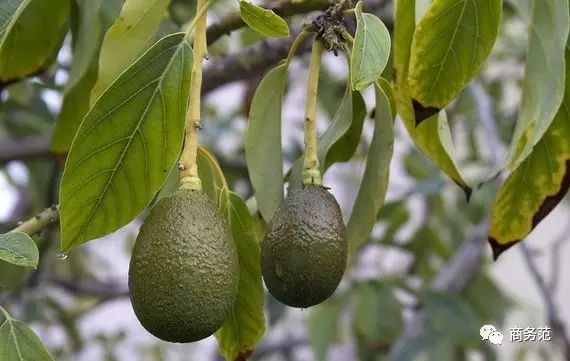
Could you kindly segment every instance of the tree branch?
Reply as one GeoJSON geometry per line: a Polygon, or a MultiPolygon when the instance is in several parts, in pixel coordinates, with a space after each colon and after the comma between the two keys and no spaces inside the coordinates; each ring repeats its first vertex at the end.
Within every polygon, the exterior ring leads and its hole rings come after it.
{"type": "Polygon", "coordinates": [[[55,285],[65,290],[70,293],[80,296],[85,296],[96,297],[102,301],[107,300],[125,297],[129,297],[129,290],[116,283],[106,282],[96,282],[76,281],[64,279],[54,279],[50,281],[55,285]]]}
{"type": "Polygon", "coordinates": [[[50,155],[50,148],[51,140],[49,137],[41,136],[32,136],[15,140],[7,139],[3,139],[0,143],[0,165],[3,165],[10,161],[17,160],[24,160],[47,156],[50,155]]]}
{"type": "MultiPolygon", "coordinates": [[[[303,14],[313,11],[326,9],[330,4],[329,0],[312,0],[299,2],[297,1],[286,0],[281,2],[277,5],[272,7],[271,10],[281,17],[289,17],[294,15],[303,14]]],[[[207,32],[207,41],[209,45],[215,42],[224,35],[228,35],[233,31],[237,30],[246,26],[245,22],[241,18],[239,14],[232,14],[223,18],[218,22],[208,27],[207,32]]]]}
{"type": "MultiPolygon", "coordinates": [[[[301,29],[295,29],[290,37],[286,39],[272,39],[264,41],[225,57],[211,62],[206,68],[204,72],[204,76],[203,93],[207,93],[216,89],[221,86],[235,81],[248,79],[266,71],[270,67],[285,58],[294,39],[301,29]]],[[[366,2],[365,7],[366,11],[378,14],[388,28],[392,28],[393,24],[393,17],[392,13],[391,2],[387,0],[372,0],[366,2]]],[[[310,50],[309,42],[305,42],[298,49],[297,56],[310,50]]],[[[300,3],[302,4],[307,3],[311,3],[311,1],[300,3]]]]}
{"type": "Polygon", "coordinates": [[[546,305],[548,321],[554,332],[555,337],[557,337],[562,344],[566,360],[570,360],[570,341],[567,334],[565,326],[557,306],[547,285],[545,280],[538,269],[527,245],[522,241],[519,246],[519,247],[523,255],[524,261],[539,290],[544,303],[546,305]]]}

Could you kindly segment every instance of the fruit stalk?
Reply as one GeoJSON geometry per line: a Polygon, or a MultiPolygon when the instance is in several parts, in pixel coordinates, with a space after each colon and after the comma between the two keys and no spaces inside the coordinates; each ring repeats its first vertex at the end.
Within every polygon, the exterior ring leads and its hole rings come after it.
{"type": "Polygon", "coordinates": [[[307,185],[311,184],[322,185],[322,180],[317,153],[316,115],[317,111],[317,96],[321,59],[323,48],[323,43],[319,40],[315,38],[313,42],[311,55],[307,93],[304,132],[305,151],[303,173],[303,184],[307,185]]]}
{"type": "Polygon", "coordinates": [[[207,17],[205,9],[208,7],[208,0],[197,0],[197,11],[193,44],[194,56],[189,99],[186,120],[185,143],[180,162],[181,175],[180,176],[180,189],[203,190],[198,173],[197,165],[198,133],[200,129],[201,109],[202,66],[203,59],[207,57],[207,46],[206,31],[207,17]]]}

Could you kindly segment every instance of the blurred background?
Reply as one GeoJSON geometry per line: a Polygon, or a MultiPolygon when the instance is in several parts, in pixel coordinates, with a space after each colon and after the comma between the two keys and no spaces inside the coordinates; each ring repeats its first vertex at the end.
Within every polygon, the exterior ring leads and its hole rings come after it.
{"type": "MultiPolygon", "coordinates": [[[[468,204],[462,191],[417,150],[397,118],[394,158],[386,203],[378,215],[378,222],[366,245],[359,251],[333,298],[321,305],[304,310],[288,308],[266,295],[267,330],[251,359],[268,361],[291,360],[385,360],[397,354],[397,360],[570,360],[570,346],[559,337],[570,323],[570,262],[570,204],[568,196],[536,229],[524,243],[527,247],[515,246],[494,263],[486,239],[487,218],[499,183],[490,182],[476,190],[468,204]],[[512,328],[552,327],[552,341],[510,342],[512,328]],[[479,330],[483,324],[493,324],[505,337],[502,345],[493,345],[480,339],[479,330]]],[[[128,298],[127,273],[131,249],[144,215],[120,230],[61,255],[57,227],[44,230],[37,239],[41,256],[39,268],[32,272],[0,262],[0,302],[14,317],[30,323],[57,360],[168,360],[220,360],[213,337],[194,344],[182,345],[162,342],[148,334],[136,320],[128,298]]],[[[61,113],[63,94],[72,61],[71,36],[67,37],[54,65],[36,77],[5,87],[0,96],[0,232],[4,232],[58,201],[58,186],[65,159],[49,152],[53,123],[61,113]]],[[[491,56],[479,75],[449,108],[448,114],[460,166],[473,185],[482,182],[503,158],[520,108],[526,44],[526,26],[509,7],[505,6],[500,35],[491,56]]],[[[210,58],[205,65],[205,117],[200,142],[215,154],[232,188],[251,204],[252,191],[245,166],[244,145],[248,109],[253,92],[267,69],[283,57],[291,40],[267,40],[246,28],[223,37],[210,48],[210,58]],[[239,62],[245,55],[255,60],[250,67],[239,62]]],[[[284,105],[283,140],[287,171],[303,147],[303,115],[308,58],[303,52],[292,63],[284,105]]],[[[355,199],[373,129],[372,120],[366,119],[358,151],[350,162],[334,164],[323,177],[348,217],[355,199]]],[[[347,71],[345,57],[326,54],[319,91],[319,132],[326,130],[345,90],[347,71]]],[[[173,0],[157,37],[178,30],[193,17],[195,3],[190,0],[173,0]]],[[[237,1],[216,0],[208,18],[210,25],[237,11],[237,1]]],[[[369,0],[364,4],[392,28],[393,2],[369,0]]],[[[104,0],[100,20],[111,24],[120,11],[121,1],[104,0]]],[[[306,17],[314,18],[314,13],[291,18],[292,29],[298,29],[306,17]]],[[[373,108],[374,92],[364,92],[369,113],[373,108]]]]}

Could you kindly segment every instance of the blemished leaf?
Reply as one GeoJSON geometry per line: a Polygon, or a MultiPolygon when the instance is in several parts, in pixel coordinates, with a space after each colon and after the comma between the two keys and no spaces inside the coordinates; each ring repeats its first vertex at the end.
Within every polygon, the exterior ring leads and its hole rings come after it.
{"type": "Polygon", "coordinates": [[[383,345],[388,346],[399,336],[403,323],[402,314],[403,310],[402,306],[394,294],[392,288],[385,284],[378,282],[365,282],[357,285],[354,290],[354,299],[353,303],[354,311],[354,321],[356,330],[367,339],[367,344],[383,345]]]}
{"type": "Polygon", "coordinates": [[[0,86],[10,83],[37,73],[45,69],[54,61],[67,29],[67,22],[70,11],[70,0],[5,0],[0,3],[0,86]]]}
{"type": "Polygon", "coordinates": [[[182,32],[164,37],[121,75],[105,92],[94,105],[85,117],[71,147],[63,175],[60,189],[62,249],[65,250],[90,240],[110,233],[129,222],[146,207],[163,184],[178,157],[182,145],[186,107],[192,67],[192,50],[182,32]]]}
{"type": "Polygon", "coordinates": [[[35,269],[37,267],[39,259],[39,251],[34,241],[26,233],[20,232],[9,232],[0,235],[0,260],[19,266],[34,268],[35,269]]]}
{"type": "Polygon", "coordinates": [[[388,62],[390,51],[391,43],[389,31],[380,19],[375,15],[362,12],[363,1],[359,1],[355,8],[355,13],[357,21],[357,26],[352,53],[351,68],[351,74],[352,88],[355,90],[363,90],[381,76],[388,62]]]}
{"type": "Polygon", "coordinates": [[[30,327],[23,322],[16,319],[12,318],[2,309],[2,313],[6,318],[0,327],[0,360],[7,361],[25,361],[29,360],[38,361],[55,361],[49,353],[39,338],[30,327]]]}
{"type": "Polygon", "coordinates": [[[357,250],[367,239],[375,225],[378,212],[384,203],[389,180],[390,165],[393,153],[394,135],[393,128],[395,115],[392,111],[389,99],[381,87],[375,84],[376,101],[375,124],[373,137],[367,154],[366,167],[347,226],[347,236],[350,251],[357,250]]]}
{"type": "Polygon", "coordinates": [[[260,248],[253,229],[253,220],[245,203],[239,195],[224,188],[222,192],[220,208],[224,211],[230,227],[233,239],[237,246],[240,269],[240,276],[238,290],[233,308],[220,329],[215,334],[219,344],[220,351],[227,361],[245,360],[252,352],[265,331],[264,304],[264,295],[260,262],[260,248]]]}
{"type": "Polygon", "coordinates": [[[289,28],[285,20],[270,10],[261,7],[246,1],[240,1],[239,10],[240,15],[243,20],[249,27],[262,34],[271,37],[288,37],[290,33],[289,28]]]}
{"type": "MultiPolygon", "coordinates": [[[[318,140],[317,147],[317,155],[319,162],[321,172],[324,173],[328,167],[337,161],[346,161],[350,159],[356,150],[359,142],[362,129],[363,122],[366,116],[366,106],[361,94],[357,91],[352,91],[350,84],[347,84],[346,90],[335,115],[327,129],[318,140]]],[[[300,156],[295,162],[291,170],[289,177],[289,187],[293,189],[301,187],[302,182],[303,160],[303,156],[300,156]]]]}
{"type": "Polygon", "coordinates": [[[421,293],[420,300],[426,312],[430,329],[441,331],[448,339],[459,345],[467,347],[474,347],[480,344],[479,329],[481,326],[473,310],[467,302],[458,295],[429,290],[421,293]]]}
{"type": "Polygon", "coordinates": [[[339,319],[346,302],[344,299],[334,298],[329,298],[327,301],[311,308],[311,312],[306,320],[306,324],[309,341],[315,353],[315,358],[319,361],[323,361],[327,359],[327,351],[330,344],[333,343],[338,333],[339,319]]]}
{"type": "Polygon", "coordinates": [[[119,16],[114,23],[105,34],[99,57],[98,79],[91,93],[91,105],[95,102],[120,74],[138,59],[140,55],[148,49],[154,42],[156,33],[165,15],[170,0],[126,0],[119,16]]]}
{"type": "MultiPolygon", "coordinates": [[[[425,14],[417,26],[413,38],[410,60],[409,78],[410,96],[424,107],[434,107],[442,110],[468,83],[477,72],[490,53],[498,34],[501,16],[502,0],[473,1],[469,0],[433,0],[430,4],[425,14]]],[[[417,124],[422,119],[416,119],[417,124]]]]}
{"type": "Polygon", "coordinates": [[[223,173],[216,159],[207,149],[200,145],[199,144],[197,156],[197,165],[199,177],[201,180],[204,193],[207,194],[214,203],[219,206],[222,190],[227,187],[226,181],[223,173]]]}
{"type": "Polygon", "coordinates": [[[249,116],[249,122],[245,146],[246,161],[250,179],[259,210],[265,220],[270,221],[274,213],[278,208],[283,198],[283,162],[281,136],[282,101],[287,75],[288,64],[284,63],[273,69],[266,75],[257,88],[252,100],[249,116]]]}
{"type": "MultiPolygon", "coordinates": [[[[543,136],[552,122],[563,100],[565,88],[565,52],[570,26],[568,0],[536,0],[533,4],[529,27],[529,39],[523,86],[522,105],[512,139],[506,164],[510,171],[514,170],[522,161],[526,159],[543,136]]],[[[521,6],[521,15],[524,19],[526,15],[521,6]]]]}
{"type": "Polygon", "coordinates": [[[415,25],[415,2],[411,0],[399,0],[396,4],[394,35],[394,58],[395,74],[394,93],[399,114],[410,136],[418,148],[438,165],[442,171],[464,190],[468,199],[471,193],[471,188],[463,178],[453,157],[454,153],[450,131],[445,112],[430,117],[417,126],[415,114],[409,90],[408,77],[411,46],[415,25]]]}
{"type": "Polygon", "coordinates": [[[89,98],[91,90],[97,79],[97,59],[102,36],[102,26],[100,18],[100,11],[102,0],[75,0],[78,8],[78,24],[76,33],[72,33],[74,45],[73,60],[69,79],[65,87],[62,106],[53,131],[51,150],[56,153],[62,154],[68,151],[83,118],[89,109],[89,98]]]}
{"type": "Polygon", "coordinates": [[[496,259],[501,253],[526,237],[556,206],[564,197],[570,187],[570,49],[566,48],[566,85],[564,99],[552,123],[543,137],[536,145],[531,153],[509,176],[498,192],[491,214],[491,222],[489,240],[496,259]]]}

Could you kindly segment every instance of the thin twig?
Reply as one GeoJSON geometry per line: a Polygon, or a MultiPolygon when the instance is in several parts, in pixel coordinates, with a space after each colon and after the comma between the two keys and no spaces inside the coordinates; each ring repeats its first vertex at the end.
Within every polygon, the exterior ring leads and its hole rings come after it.
{"type": "Polygon", "coordinates": [[[59,210],[57,205],[53,205],[43,211],[32,218],[24,222],[12,230],[12,232],[23,232],[32,235],[38,233],[45,228],[56,223],[59,219],[59,210]]]}
{"type": "Polygon", "coordinates": [[[519,247],[523,255],[525,263],[539,290],[544,303],[546,304],[548,321],[553,330],[553,334],[558,338],[562,345],[566,360],[570,360],[570,341],[568,337],[564,323],[561,318],[559,310],[548,287],[544,278],[541,274],[534,260],[528,247],[524,242],[520,242],[519,247]]]}
{"type": "Polygon", "coordinates": [[[560,260],[562,252],[562,246],[570,240],[570,224],[569,222],[561,234],[558,239],[555,240],[551,248],[551,275],[549,285],[549,289],[551,293],[554,293],[557,289],[559,281],[560,271],[560,260]]]}

